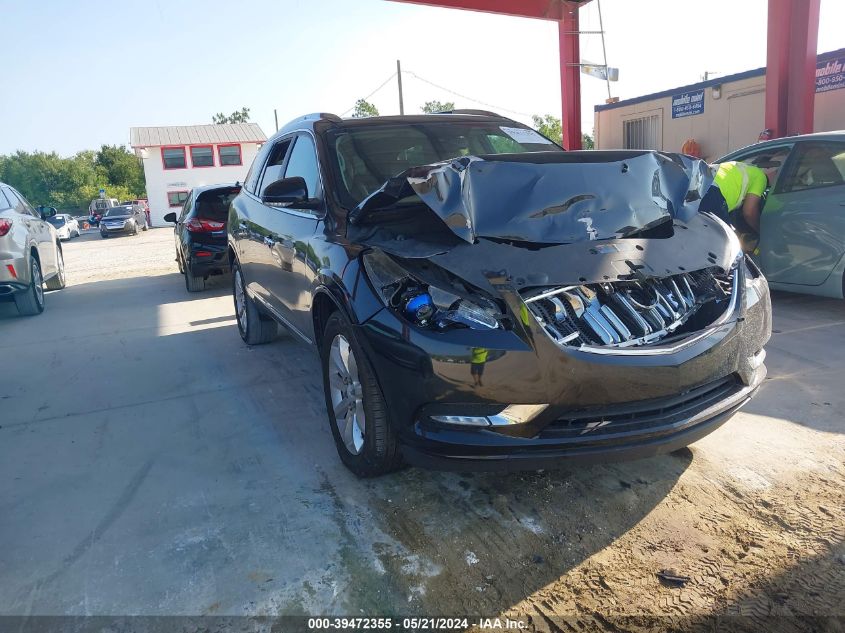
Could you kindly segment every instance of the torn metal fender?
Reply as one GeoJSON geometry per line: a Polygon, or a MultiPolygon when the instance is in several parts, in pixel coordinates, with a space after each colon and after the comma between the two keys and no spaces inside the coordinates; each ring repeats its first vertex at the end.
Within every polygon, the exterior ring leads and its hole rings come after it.
{"type": "Polygon", "coordinates": [[[463,157],[446,162],[411,169],[392,179],[360,204],[349,216],[353,223],[376,220],[379,211],[415,194],[463,241],[474,244],[481,237],[537,244],[563,244],[625,237],[675,218],[688,221],[698,210],[698,204],[713,181],[707,163],[681,155],[647,151],[590,151],[586,152],[547,152],[463,157]]]}

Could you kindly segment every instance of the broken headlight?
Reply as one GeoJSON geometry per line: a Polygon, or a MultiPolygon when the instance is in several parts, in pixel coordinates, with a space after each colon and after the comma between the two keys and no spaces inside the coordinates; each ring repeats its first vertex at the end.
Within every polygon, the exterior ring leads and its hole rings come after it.
{"type": "Polygon", "coordinates": [[[482,296],[474,297],[470,300],[455,293],[422,281],[403,268],[389,256],[377,251],[371,251],[362,256],[364,268],[371,283],[386,305],[400,313],[408,320],[418,326],[443,330],[453,327],[466,327],[478,330],[488,330],[500,327],[499,317],[501,313],[494,302],[482,296]]]}

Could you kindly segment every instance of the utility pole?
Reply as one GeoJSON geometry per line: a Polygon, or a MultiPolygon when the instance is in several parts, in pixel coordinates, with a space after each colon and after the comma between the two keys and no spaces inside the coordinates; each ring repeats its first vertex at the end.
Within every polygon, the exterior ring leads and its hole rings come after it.
{"type": "Polygon", "coordinates": [[[402,79],[401,64],[400,60],[397,60],[397,77],[398,81],[399,103],[400,115],[404,115],[403,89],[402,84],[402,79]]]}
{"type": "Polygon", "coordinates": [[[279,127],[278,124],[278,120],[277,109],[274,109],[274,115],[276,132],[278,132],[279,127]]]}

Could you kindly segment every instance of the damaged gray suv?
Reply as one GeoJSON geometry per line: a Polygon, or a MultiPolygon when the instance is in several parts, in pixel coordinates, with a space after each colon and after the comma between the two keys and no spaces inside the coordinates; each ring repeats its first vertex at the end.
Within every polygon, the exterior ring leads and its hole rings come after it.
{"type": "Polygon", "coordinates": [[[329,421],[341,460],[356,474],[370,477],[397,468],[403,461],[444,469],[539,469],[584,462],[646,457],[682,448],[716,429],[750,399],[765,377],[764,346],[771,333],[771,307],[766,280],[742,252],[732,229],[713,216],[698,212],[698,203],[712,181],[707,165],[685,156],[647,151],[566,152],[532,129],[491,113],[463,111],[432,115],[343,119],[323,113],[292,121],[263,146],[230,209],[228,247],[238,328],[246,344],[266,343],[276,336],[278,324],[319,351],[329,421]]]}

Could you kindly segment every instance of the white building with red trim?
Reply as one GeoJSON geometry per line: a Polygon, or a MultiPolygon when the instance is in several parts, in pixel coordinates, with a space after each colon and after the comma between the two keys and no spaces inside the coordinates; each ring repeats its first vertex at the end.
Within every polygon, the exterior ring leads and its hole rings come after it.
{"type": "Polygon", "coordinates": [[[257,152],[267,137],[256,123],[216,124],[189,126],[149,127],[133,127],[130,131],[130,144],[143,164],[152,226],[165,226],[164,215],[182,207],[189,191],[194,187],[211,184],[243,182],[257,152]]]}

